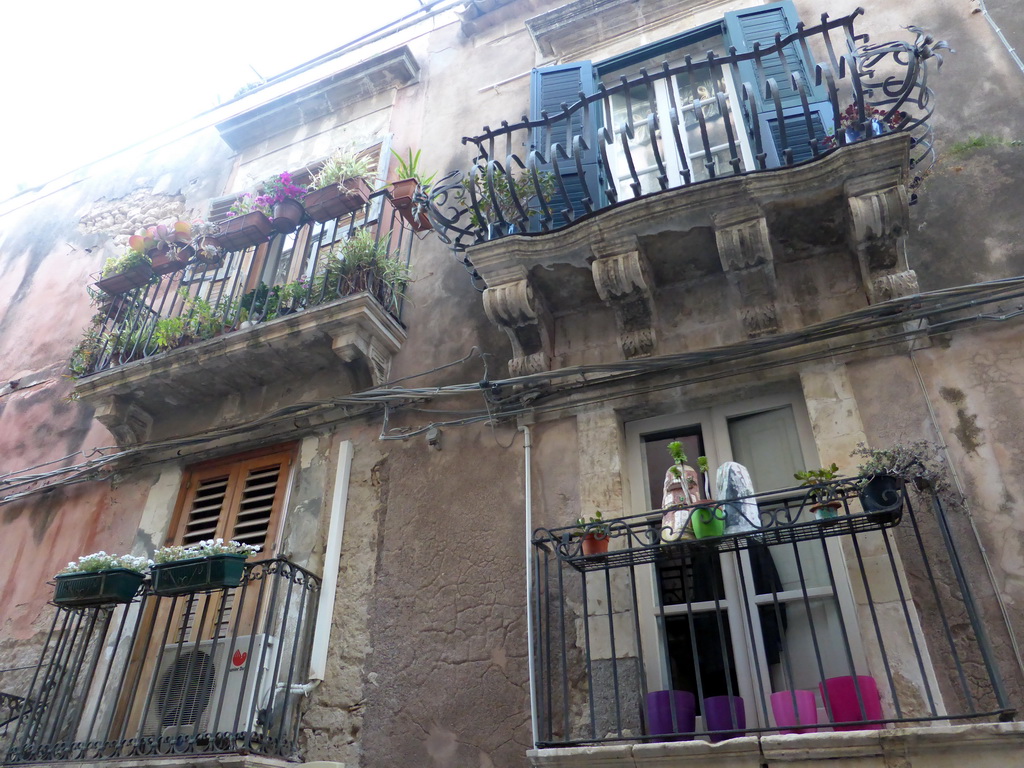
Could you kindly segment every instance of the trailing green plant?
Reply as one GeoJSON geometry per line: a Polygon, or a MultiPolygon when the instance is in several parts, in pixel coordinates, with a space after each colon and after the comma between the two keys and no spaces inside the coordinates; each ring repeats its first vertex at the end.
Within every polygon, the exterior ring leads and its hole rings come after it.
{"type": "Polygon", "coordinates": [[[421,150],[416,150],[415,155],[410,147],[405,158],[392,148],[391,153],[397,160],[399,164],[396,170],[399,179],[415,179],[421,188],[428,190],[437,174],[426,175],[424,171],[420,170],[419,164],[421,155],[421,150]]]}
{"type": "MultiPolygon", "coordinates": [[[[362,179],[369,182],[376,165],[370,158],[361,156],[352,148],[338,148],[324,163],[319,170],[312,178],[310,184],[310,190],[321,189],[331,184],[343,182],[347,180],[362,179]]],[[[357,194],[353,189],[349,194],[357,194]]]]}
{"type": "Polygon", "coordinates": [[[176,316],[157,319],[153,339],[160,349],[167,349],[177,347],[185,336],[186,326],[185,320],[180,316],[176,316]]]}
{"type": "Polygon", "coordinates": [[[921,488],[930,487],[938,491],[944,490],[947,485],[945,467],[941,451],[935,443],[924,439],[902,443],[895,443],[886,449],[874,449],[860,442],[850,457],[863,459],[858,468],[858,474],[867,477],[882,475],[890,475],[898,477],[921,488]]]}
{"type": "Polygon", "coordinates": [[[100,352],[104,345],[104,336],[98,325],[90,325],[83,333],[81,340],[73,347],[68,365],[69,374],[74,378],[78,378],[92,372],[100,352]]]}
{"type": "Polygon", "coordinates": [[[703,477],[704,485],[704,499],[711,499],[710,484],[710,469],[707,457],[702,455],[698,457],[698,470],[703,477]]]}
{"type": "Polygon", "coordinates": [[[835,462],[831,466],[794,473],[794,478],[801,481],[800,486],[812,488],[808,493],[811,499],[821,502],[831,497],[833,493],[831,488],[822,486],[838,476],[839,468],[835,462]]]}
{"type": "Polygon", "coordinates": [[[81,573],[90,573],[117,568],[125,569],[140,573],[153,565],[153,561],[147,558],[138,556],[109,554],[103,551],[83,556],[76,561],[69,562],[57,575],[81,573]]]}

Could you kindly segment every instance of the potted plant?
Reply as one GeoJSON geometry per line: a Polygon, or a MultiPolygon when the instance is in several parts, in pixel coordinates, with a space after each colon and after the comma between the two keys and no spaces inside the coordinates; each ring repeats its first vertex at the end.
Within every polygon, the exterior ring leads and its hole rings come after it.
{"type": "MultiPolygon", "coordinates": [[[[851,144],[869,137],[879,136],[897,130],[902,123],[905,116],[903,112],[895,112],[888,119],[884,119],[886,111],[865,104],[865,121],[861,122],[858,108],[855,103],[850,103],[840,114],[839,129],[844,135],[844,144],[851,144]],[[870,135],[866,137],[865,122],[870,126],[870,135]]],[[[821,140],[821,145],[826,149],[832,149],[839,145],[838,134],[828,135],[821,140]]]]}
{"type": "Polygon", "coordinates": [[[395,309],[409,279],[409,270],[403,262],[391,256],[389,249],[390,236],[377,238],[369,229],[360,229],[346,240],[332,248],[319,266],[313,281],[308,303],[316,304],[364,291],[372,292],[389,309],[395,309]]]}
{"type": "Polygon", "coordinates": [[[307,192],[306,188],[293,182],[290,173],[282,172],[262,182],[259,187],[257,197],[253,200],[254,207],[262,211],[270,217],[273,229],[280,233],[294,232],[301,222],[305,212],[300,200],[304,198],[307,192]]]}
{"type": "Polygon", "coordinates": [[[145,253],[149,258],[154,272],[158,275],[168,274],[183,268],[194,254],[196,249],[190,244],[192,223],[182,220],[177,220],[168,225],[159,224],[151,226],[129,238],[129,247],[138,252],[145,253]]]}
{"type": "Polygon", "coordinates": [[[123,254],[109,258],[106,262],[102,271],[100,279],[96,280],[95,286],[109,294],[119,294],[147,284],[154,276],[150,259],[145,253],[129,248],[123,254]]]}
{"type": "Polygon", "coordinates": [[[799,472],[794,475],[795,479],[800,480],[802,487],[809,487],[808,496],[812,502],[811,510],[818,521],[829,521],[837,517],[838,511],[842,506],[842,502],[834,498],[834,489],[827,484],[838,476],[839,469],[837,464],[833,463],[828,467],[799,472]]]}
{"type": "Polygon", "coordinates": [[[257,206],[255,196],[250,193],[243,193],[229,209],[228,218],[219,223],[219,232],[217,239],[219,247],[226,251],[241,250],[267,241],[274,231],[273,227],[264,210],[257,206]]]}
{"type": "Polygon", "coordinates": [[[582,551],[583,555],[588,557],[607,553],[609,542],[609,525],[603,521],[602,513],[599,509],[595,514],[588,519],[581,517],[577,519],[576,537],[581,540],[582,551]]]}
{"type": "Polygon", "coordinates": [[[359,209],[365,204],[372,192],[368,182],[374,169],[370,159],[358,156],[352,149],[337,149],[324,163],[311,180],[310,191],[303,200],[307,214],[315,221],[322,222],[330,221],[359,209]]]}
{"type": "Polygon", "coordinates": [[[941,490],[945,487],[945,475],[938,446],[926,440],[919,440],[906,443],[895,443],[887,449],[873,449],[860,442],[851,456],[863,459],[858,468],[858,473],[863,479],[860,495],[863,508],[868,513],[891,517],[898,515],[902,505],[902,491],[904,484],[910,482],[920,490],[934,489],[941,490]]]}
{"type": "Polygon", "coordinates": [[[216,224],[204,221],[195,221],[191,223],[192,244],[194,248],[197,261],[207,265],[219,265],[222,261],[224,249],[220,239],[220,227],[216,224]]]}
{"type": "MultiPolygon", "coordinates": [[[[692,514],[692,525],[695,538],[700,539],[723,536],[725,525],[725,515],[723,511],[713,505],[710,504],[696,508],[692,514]]],[[[694,503],[710,502],[713,498],[710,489],[710,470],[707,456],[698,456],[698,470],[703,479],[703,493],[694,503]]]]}
{"type": "Polygon", "coordinates": [[[394,206],[416,232],[431,230],[432,225],[425,211],[415,204],[415,196],[418,189],[426,195],[437,173],[427,176],[419,168],[421,150],[417,150],[414,155],[410,147],[405,158],[392,149],[392,155],[400,162],[396,171],[400,179],[391,185],[392,189],[391,195],[394,206]]]}
{"type": "Polygon", "coordinates": [[[204,541],[191,545],[180,545],[166,546],[156,550],[153,558],[155,562],[151,569],[154,593],[163,596],[171,596],[209,590],[236,587],[240,584],[246,559],[260,550],[258,546],[218,538],[204,541]]]}
{"type": "Polygon", "coordinates": [[[665,543],[694,538],[690,506],[693,502],[699,480],[696,470],[686,464],[688,458],[680,441],[673,441],[668,444],[667,449],[673,461],[672,465],[666,471],[663,488],[662,508],[667,511],[663,512],[661,539],[665,543]]]}
{"type": "Polygon", "coordinates": [[[149,559],[130,555],[114,555],[100,552],[84,556],[69,564],[57,574],[54,601],[59,606],[78,607],[130,602],[137,593],[145,578],[143,571],[153,563],[149,559]]]}
{"type": "MultiPolygon", "coordinates": [[[[488,237],[512,234],[522,217],[518,206],[523,207],[528,219],[538,215],[536,184],[530,174],[514,176],[507,172],[493,174],[493,197],[484,166],[478,166],[475,171],[469,173],[461,180],[461,186],[456,192],[456,201],[470,210],[470,224],[479,229],[488,228],[488,237]],[[499,226],[497,211],[508,228],[508,232],[495,233],[493,228],[499,226]]],[[[542,197],[549,202],[555,194],[555,175],[547,170],[538,174],[542,197]]]]}

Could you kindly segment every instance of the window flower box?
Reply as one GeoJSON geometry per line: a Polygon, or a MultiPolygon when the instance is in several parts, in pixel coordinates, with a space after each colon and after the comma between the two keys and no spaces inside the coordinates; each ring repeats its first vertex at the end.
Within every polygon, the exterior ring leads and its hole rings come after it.
{"type": "Polygon", "coordinates": [[[144,285],[153,277],[153,271],[150,265],[146,263],[133,266],[122,272],[116,273],[96,280],[95,286],[109,294],[119,294],[144,285]]]}
{"type": "Polygon", "coordinates": [[[315,221],[322,223],[336,219],[359,209],[365,204],[371,193],[369,185],[361,177],[330,184],[322,188],[309,193],[303,201],[307,214],[315,221]]]}
{"type": "Polygon", "coordinates": [[[220,231],[217,238],[220,247],[227,251],[240,250],[266,241],[274,233],[274,228],[267,216],[257,210],[234,217],[228,218],[219,224],[220,231]]]}
{"type": "Polygon", "coordinates": [[[239,586],[245,568],[246,554],[220,554],[165,563],[155,564],[151,569],[153,590],[156,595],[171,596],[239,586]]]}
{"type": "Polygon", "coordinates": [[[58,606],[71,607],[79,607],[130,602],[137,593],[145,578],[142,573],[124,568],[113,568],[92,572],[65,573],[55,576],[56,586],[53,600],[58,606]]]}
{"type": "Polygon", "coordinates": [[[152,264],[153,272],[158,275],[165,275],[183,269],[196,251],[192,246],[187,245],[183,247],[168,249],[155,249],[149,253],[152,264]]]}

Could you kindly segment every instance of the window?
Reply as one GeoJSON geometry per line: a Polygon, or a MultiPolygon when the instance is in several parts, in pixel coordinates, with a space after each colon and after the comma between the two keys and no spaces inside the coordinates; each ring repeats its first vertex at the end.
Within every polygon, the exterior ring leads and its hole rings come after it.
{"type": "Polygon", "coordinates": [[[596,95],[599,85],[610,89],[626,78],[634,83],[595,103],[604,107],[587,116],[577,111],[570,127],[555,121],[550,131],[536,130],[532,144],[549,160],[551,143],[558,142],[571,154],[573,148],[570,136],[580,135],[587,146],[580,159],[587,181],[581,184],[574,160],[561,163],[560,171],[578,217],[587,198],[596,208],[604,204],[602,188],[607,177],[621,200],[661,189],[656,154],[664,160],[668,187],[745,172],[760,166],[755,156],[758,138],[767,168],[812,158],[808,119],[816,141],[822,139],[831,114],[823,89],[815,86],[806,48],[795,42],[785,46],[782,57],[775,55],[733,66],[722,66],[707,60],[709,50],[719,57],[727,55],[732,47],[740,54],[774,44],[776,33],[785,37],[798,29],[794,5],[788,1],[727,13],[722,20],[598,63],[580,62],[533,70],[530,119],[539,120],[543,111],[556,116],[562,103],[573,104],[580,94],[596,95]],[[792,74],[802,78],[809,94],[807,116],[799,92],[793,87],[792,74]],[[665,61],[672,67],[687,66],[686,70],[669,78],[658,76],[665,61]],[[779,104],[764,95],[769,78],[778,86],[779,104]],[[748,82],[754,92],[752,105],[742,98],[742,86],[748,82]],[[751,108],[757,111],[760,136],[752,136],[751,108]],[[599,141],[604,137],[608,168],[601,168],[599,141]],[[674,114],[679,120],[680,143],[677,147],[671,127],[674,114]],[[782,116],[790,157],[784,155],[779,110],[782,116]],[[638,81],[644,69],[651,77],[638,81]]]}
{"type": "MultiPolygon", "coordinates": [[[[276,553],[278,532],[285,502],[287,481],[296,450],[293,445],[263,450],[195,466],[186,472],[175,517],[167,543],[187,545],[214,538],[221,538],[258,546],[262,548],[256,558],[272,557],[276,553]]],[[[251,603],[241,617],[233,617],[233,591],[226,594],[228,602],[221,611],[219,601],[223,593],[215,592],[211,596],[182,601],[180,619],[175,619],[179,639],[190,643],[198,638],[225,637],[233,618],[244,626],[257,606],[251,603]]]]}
{"type": "MultiPolygon", "coordinates": [[[[648,571],[650,604],[640,607],[648,690],[674,689],[694,692],[697,702],[709,696],[738,695],[753,703],[775,691],[816,688],[820,678],[849,672],[849,659],[863,667],[863,655],[856,627],[854,604],[838,539],[772,546],[753,544],[746,551],[722,554],[713,549],[682,547],[672,549],[648,571]]],[[[798,398],[774,397],[667,418],[649,419],[627,425],[632,476],[644,479],[633,485],[633,505],[642,509],[660,508],[664,475],[671,463],[666,444],[679,439],[693,466],[698,455],[707,455],[712,471],[726,461],[738,461],[749,469],[757,493],[794,486],[793,473],[816,464],[809,424],[798,398]]],[[[755,727],[759,707],[747,706],[748,726],[755,727]]]]}

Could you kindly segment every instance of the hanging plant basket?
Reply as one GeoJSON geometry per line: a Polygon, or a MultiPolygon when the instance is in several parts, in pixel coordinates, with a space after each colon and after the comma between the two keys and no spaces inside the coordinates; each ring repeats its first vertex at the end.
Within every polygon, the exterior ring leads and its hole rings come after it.
{"type": "Polygon", "coordinates": [[[416,179],[404,179],[392,183],[392,200],[395,207],[403,218],[415,232],[428,231],[432,229],[432,224],[425,211],[417,209],[414,203],[414,196],[419,184],[416,179]]]}
{"type": "Polygon", "coordinates": [[[239,250],[265,242],[273,234],[274,229],[270,221],[262,212],[255,211],[227,219],[219,224],[220,232],[217,239],[221,247],[226,251],[232,251],[239,250]]]}
{"type": "Polygon", "coordinates": [[[153,271],[149,264],[138,264],[123,272],[100,278],[95,282],[95,286],[109,294],[119,294],[144,285],[153,277],[153,271]]]}
{"type": "Polygon", "coordinates": [[[171,596],[239,586],[244,571],[246,555],[222,554],[153,565],[151,569],[153,590],[156,595],[171,596]]]}
{"type": "Polygon", "coordinates": [[[274,230],[279,233],[285,234],[293,232],[297,229],[303,218],[305,211],[302,204],[297,199],[289,198],[276,203],[273,208],[273,217],[271,223],[274,230]]]}
{"type": "Polygon", "coordinates": [[[307,194],[303,201],[307,214],[315,221],[322,223],[333,220],[360,209],[367,201],[372,191],[364,179],[359,178],[331,184],[307,194]]]}
{"type": "Polygon", "coordinates": [[[130,602],[137,593],[145,578],[142,573],[124,568],[116,568],[94,572],[61,574],[55,577],[56,585],[53,602],[60,606],[69,607],[79,607],[130,602]]]}
{"type": "Polygon", "coordinates": [[[195,251],[190,245],[181,248],[165,249],[155,249],[149,252],[153,271],[156,275],[165,275],[184,268],[195,251]]]}

